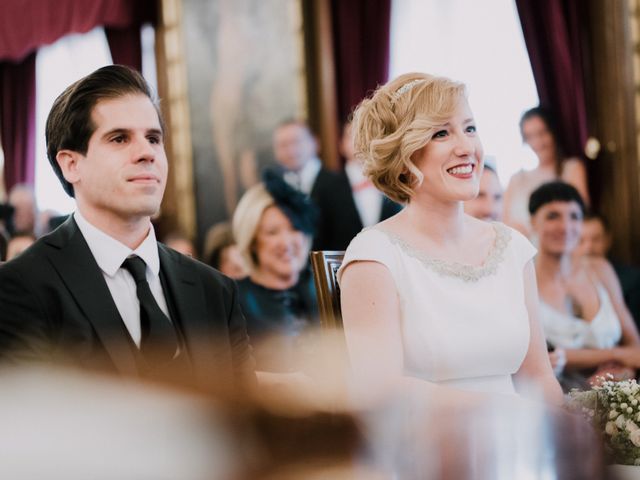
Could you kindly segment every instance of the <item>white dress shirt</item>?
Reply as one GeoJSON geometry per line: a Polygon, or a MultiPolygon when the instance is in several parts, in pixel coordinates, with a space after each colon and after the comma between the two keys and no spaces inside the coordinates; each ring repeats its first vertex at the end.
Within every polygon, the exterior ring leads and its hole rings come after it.
{"type": "Polygon", "coordinates": [[[146,275],[152,294],[161,309],[169,319],[170,317],[160,278],[160,264],[157,244],[154,230],[151,224],[146,238],[134,251],[88,222],[79,211],[75,211],[74,218],[96,262],[101,270],[114,302],[133,341],[139,348],[141,339],[140,306],[136,291],[136,285],[130,273],[121,266],[125,259],[132,255],[137,255],[147,264],[146,275]]]}
{"type": "Polygon", "coordinates": [[[350,183],[353,197],[364,228],[377,224],[380,220],[383,200],[383,196],[368,179],[363,173],[361,164],[356,161],[349,161],[345,166],[345,171],[350,183]]]}
{"type": "Polygon", "coordinates": [[[310,196],[310,194],[318,174],[322,166],[320,159],[315,157],[306,162],[304,166],[299,171],[287,171],[284,175],[285,181],[298,190],[310,196]]]}

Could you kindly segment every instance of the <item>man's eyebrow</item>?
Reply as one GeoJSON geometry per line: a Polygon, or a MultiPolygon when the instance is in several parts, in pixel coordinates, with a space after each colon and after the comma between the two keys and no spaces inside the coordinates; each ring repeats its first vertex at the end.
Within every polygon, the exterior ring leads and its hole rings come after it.
{"type": "Polygon", "coordinates": [[[146,133],[149,134],[157,135],[161,137],[164,135],[162,130],[158,128],[150,128],[152,129],[148,129],[146,133]]]}
{"type": "Polygon", "coordinates": [[[127,134],[131,131],[130,130],[125,128],[114,128],[104,133],[102,136],[104,138],[114,135],[119,134],[127,134]]]}
{"type": "MultiPolygon", "coordinates": [[[[131,129],[125,128],[114,128],[104,133],[102,136],[104,138],[115,135],[123,135],[123,134],[127,135],[131,133],[131,129]]],[[[148,134],[157,135],[163,138],[163,131],[159,128],[150,128],[145,131],[145,135],[150,135],[148,134]]]]}

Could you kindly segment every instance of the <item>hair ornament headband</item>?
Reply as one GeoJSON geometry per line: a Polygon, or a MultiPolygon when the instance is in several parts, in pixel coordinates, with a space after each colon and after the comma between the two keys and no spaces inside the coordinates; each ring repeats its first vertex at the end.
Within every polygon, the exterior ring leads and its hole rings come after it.
{"type": "Polygon", "coordinates": [[[415,79],[408,82],[403,85],[395,91],[392,95],[392,103],[395,104],[399,99],[402,95],[409,91],[415,86],[421,83],[426,82],[426,79],[415,79]]]}

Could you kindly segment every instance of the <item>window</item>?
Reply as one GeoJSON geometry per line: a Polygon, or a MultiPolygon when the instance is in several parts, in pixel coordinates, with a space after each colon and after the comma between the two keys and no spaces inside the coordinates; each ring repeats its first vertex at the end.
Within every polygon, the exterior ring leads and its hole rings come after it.
{"type": "Polygon", "coordinates": [[[419,71],[446,76],[464,82],[468,88],[470,102],[486,154],[495,157],[500,178],[505,186],[511,176],[520,169],[536,167],[537,161],[533,152],[522,144],[518,122],[523,111],[538,104],[537,93],[515,5],[513,0],[485,0],[481,2],[471,2],[467,0],[393,0],[392,7],[390,78],[412,71],[419,71]]]}

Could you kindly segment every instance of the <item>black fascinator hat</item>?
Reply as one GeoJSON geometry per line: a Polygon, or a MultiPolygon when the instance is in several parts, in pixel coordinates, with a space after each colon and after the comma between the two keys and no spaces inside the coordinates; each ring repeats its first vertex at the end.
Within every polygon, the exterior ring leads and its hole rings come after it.
{"type": "Polygon", "coordinates": [[[291,222],[294,228],[309,235],[313,235],[315,230],[318,214],[316,206],[312,202],[310,197],[292,187],[287,183],[279,172],[268,168],[263,171],[262,179],[266,189],[273,198],[277,206],[287,217],[291,222]]]}

